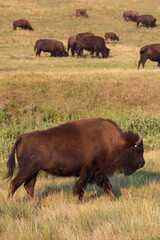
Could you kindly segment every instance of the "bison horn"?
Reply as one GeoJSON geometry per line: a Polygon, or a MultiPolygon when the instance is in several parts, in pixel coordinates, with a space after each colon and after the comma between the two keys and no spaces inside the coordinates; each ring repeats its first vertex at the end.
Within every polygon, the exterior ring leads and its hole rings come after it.
{"type": "Polygon", "coordinates": [[[136,141],[136,145],[139,145],[141,143],[142,139],[141,133],[140,135],[139,133],[139,138],[137,142],[136,141]]]}

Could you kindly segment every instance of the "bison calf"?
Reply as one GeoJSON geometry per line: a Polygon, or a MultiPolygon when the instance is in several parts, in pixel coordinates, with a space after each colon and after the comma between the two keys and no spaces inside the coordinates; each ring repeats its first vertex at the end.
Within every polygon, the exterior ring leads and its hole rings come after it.
{"type": "Polygon", "coordinates": [[[85,17],[88,18],[88,14],[87,14],[85,9],[76,9],[76,16],[78,17],[80,15],[85,17]]]}
{"type": "Polygon", "coordinates": [[[21,27],[19,28],[24,29],[26,30],[27,29],[33,31],[33,28],[31,26],[29,21],[24,19],[18,19],[20,20],[15,20],[13,23],[13,30],[16,30],[17,27],[21,27]]]}
{"type": "Polygon", "coordinates": [[[147,45],[141,48],[140,51],[140,59],[138,65],[138,70],[140,66],[141,63],[144,69],[144,65],[148,59],[152,61],[154,61],[158,62],[158,67],[160,67],[160,44],[150,44],[152,45],[147,45]]]}
{"type": "Polygon", "coordinates": [[[112,39],[115,43],[115,40],[119,41],[119,38],[116,33],[112,32],[108,32],[106,33],[105,34],[105,38],[106,40],[111,39],[112,42],[112,39]]]}
{"type": "Polygon", "coordinates": [[[136,18],[137,26],[138,27],[140,22],[141,23],[143,24],[141,25],[146,25],[147,27],[151,26],[149,27],[155,27],[156,19],[157,18],[155,18],[151,15],[141,15],[136,18]]]}
{"type": "Polygon", "coordinates": [[[85,190],[88,184],[96,184],[103,189],[106,193],[110,193],[111,199],[115,199],[115,194],[113,193],[111,184],[108,178],[116,172],[124,173],[125,175],[129,175],[133,173],[138,169],[143,167],[145,163],[143,156],[143,142],[140,136],[130,131],[123,133],[114,121],[107,119],[96,118],[94,119],[84,119],[72,121],[46,130],[36,131],[20,135],[15,142],[13,146],[7,163],[8,171],[7,178],[12,178],[15,166],[15,152],[17,157],[17,161],[19,166],[19,171],[16,176],[11,182],[8,194],[8,200],[11,199],[16,190],[23,184],[30,198],[33,198],[34,194],[34,188],[39,170],[42,170],[55,176],[68,177],[73,176],[79,178],[74,187],[74,194],[78,194],[78,201],[82,201],[85,190]]]}
{"type": "Polygon", "coordinates": [[[65,51],[63,43],[60,41],[48,39],[39,39],[41,40],[37,40],[34,47],[34,51],[36,51],[36,57],[38,54],[40,58],[41,51],[46,52],[52,53],[51,54],[50,56],[54,56],[54,57],[58,56],[60,57],[64,56],[68,56],[68,52],[66,51],[65,51]]]}

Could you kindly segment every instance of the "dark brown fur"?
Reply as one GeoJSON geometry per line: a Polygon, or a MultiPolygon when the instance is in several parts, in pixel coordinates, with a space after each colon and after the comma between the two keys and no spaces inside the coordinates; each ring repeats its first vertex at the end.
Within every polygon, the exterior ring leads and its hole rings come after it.
{"type": "Polygon", "coordinates": [[[116,33],[112,32],[108,32],[104,34],[106,35],[105,36],[106,40],[111,39],[112,42],[112,40],[115,41],[115,40],[119,41],[119,38],[116,33]]]}
{"type": "Polygon", "coordinates": [[[29,21],[24,19],[18,19],[20,20],[15,20],[13,23],[13,30],[16,30],[17,27],[21,27],[19,28],[26,30],[27,29],[33,31],[33,28],[31,26],[29,21]]]}
{"type": "Polygon", "coordinates": [[[126,11],[123,13],[123,17],[126,21],[130,20],[134,22],[135,22],[138,16],[138,12],[136,11],[126,11]]]}
{"type": "Polygon", "coordinates": [[[72,56],[74,56],[76,48],[76,41],[77,35],[75,35],[71,37],[68,39],[68,53],[71,47],[71,49],[72,56]]]}
{"type": "Polygon", "coordinates": [[[81,53],[84,49],[91,52],[92,56],[93,55],[95,51],[96,53],[97,57],[98,56],[100,52],[102,56],[102,58],[107,58],[109,54],[110,50],[111,49],[108,49],[105,45],[105,43],[104,38],[97,36],[90,36],[92,37],[77,38],[76,46],[77,52],[77,58],[80,54],[81,56],[81,53]]]}
{"type": "Polygon", "coordinates": [[[155,27],[156,19],[157,18],[155,18],[151,15],[141,15],[136,18],[137,26],[139,26],[139,23],[142,23],[142,25],[146,25],[147,27],[151,26],[149,27],[155,27]]]}
{"type": "Polygon", "coordinates": [[[130,132],[122,132],[118,126],[112,120],[98,119],[83,119],[70,122],[45,130],[32,132],[21,135],[16,141],[12,148],[12,150],[7,163],[8,171],[7,178],[12,178],[15,166],[15,154],[16,152],[19,169],[19,171],[16,176],[11,182],[8,194],[8,199],[12,198],[15,191],[23,184],[30,198],[33,198],[36,179],[38,172],[42,170],[56,176],[70,176],[79,177],[79,179],[76,183],[73,190],[75,194],[78,194],[78,200],[82,202],[83,195],[86,188],[89,183],[95,183],[105,191],[110,193],[111,199],[115,198],[110,181],[107,178],[117,172],[122,172],[126,175],[130,175],[145,164],[143,157],[143,145],[142,141],[137,134],[130,132]]]}
{"type": "Polygon", "coordinates": [[[36,51],[36,57],[38,54],[40,58],[41,51],[46,52],[48,52],[52,54],[50,55],[55,57],[57,56],[61,57],[64,56],[68,56],[68,52],[65,51],[63,43],[60,41],[49,39],[39,39],[41,40],[37,40],[34,47],[34,51],[36,51]]]}
{"type": "Polygon", "coordinates": [[[76,9],[76,16],[78,17],[80,15],[85,17],[88,18],[88,14],[87,14],[85,9],[76,9]]]}
{"type": "Polygon", "coordinates": [[[68,41],[68,53],[70,48],[71,48],[71,51],[73,57],[76,51],[76,42],[78,38],[83,37],[94,36],[94,34],[90,32],[83,32],[85,33],[80,33],[69,38],[68,41]]]}
{"type": "Polygon", "coordinates": [[[141,48],[140,51],[140,59],[138,65],[138,70],[140,66],[141,63],[144,69],[144,66],[147,60],[149,59],[149,60],[158,62],[158,67],[160,67],[160,44],[150,44],[152,45],[147,45],[141,48]]]}

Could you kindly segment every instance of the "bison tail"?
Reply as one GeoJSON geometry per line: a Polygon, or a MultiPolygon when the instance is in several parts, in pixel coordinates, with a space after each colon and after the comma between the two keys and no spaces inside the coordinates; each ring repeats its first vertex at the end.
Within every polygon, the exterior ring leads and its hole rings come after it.
{"type": "Polygon", "coordinates": [[[16,149],[22,138],[21,135],[16,141],[13,146],[12,149],[12,150],[9,156],[7,163],[8,172],[7,175],[3,178],[7,178],[11,179],[13,175],[15,167],[15,155],[16,149]]]}

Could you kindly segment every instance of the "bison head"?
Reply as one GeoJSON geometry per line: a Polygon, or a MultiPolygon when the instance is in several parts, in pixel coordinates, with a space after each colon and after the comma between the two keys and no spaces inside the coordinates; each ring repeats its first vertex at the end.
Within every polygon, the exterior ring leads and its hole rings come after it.
{"type": "Polygon", "coordinates": [[[144,149],[143,148],[143,142],[141,136],[142,135],[140,135],[138,140],[131,146],[127,148],[124,158],[125,158],[124,170],[124,174],[126,175],[130,175],[136,171],[138,169],[143,167],[145,163],[143,156],[144,149]]]}
{"type": "Polygon", "coordinates": [[[66,51],[64,51],[64,56],[67,57],[68,57],[68,52],[66,51]]]}

